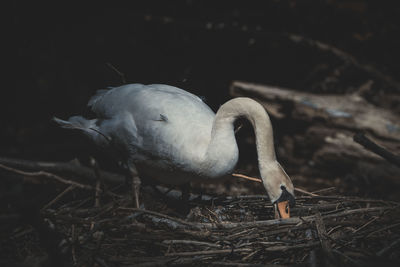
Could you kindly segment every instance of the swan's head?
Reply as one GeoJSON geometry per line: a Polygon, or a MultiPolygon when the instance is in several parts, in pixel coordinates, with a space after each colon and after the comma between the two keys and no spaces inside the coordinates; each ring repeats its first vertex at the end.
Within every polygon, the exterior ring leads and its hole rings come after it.
{"type": "Polygon", "coordinates": [[[261,170],[261,174],[264,186],[275,209],[276,217],[281,218],[290,218],[290,207],[295,206],[294,187],[291,180],[279,163],[276,161],[272,161],[274,162],[264,164],[261,170]]]}

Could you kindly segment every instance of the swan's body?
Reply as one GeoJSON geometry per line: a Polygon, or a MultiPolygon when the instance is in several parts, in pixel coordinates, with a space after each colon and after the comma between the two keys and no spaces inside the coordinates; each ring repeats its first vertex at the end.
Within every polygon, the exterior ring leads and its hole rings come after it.
{"type": "Polygon", "coordinates": [[[268,115],[263,107],[255,101],[248,98],[236,98],[222,105],[216,114],[198,97],[179,88],[158,84],[151,85],[131,84],[107,90],[101,90],[89,100],[89,105],[98,117],[93,120],[87,120],[79,116],[73,117],[67,122],[56,119],[63,127],[76,128],[84,131],[97,145],[106,147],[113,146],[126,155],[128,162],[134,163],[139,171],[139,175],[143,174],[167,184],[183,184],[193,181],[202,181],[223,178],[232,173],[238,159],[238,148],[235,138],[233,122],[239,117],[246,117],[252,124],[255,131],[260,171],[264,185],[273,203],[287,197],[287,191],[292,201],[293,191],[292,183],[275,158],[272,129],[268,115]]]}

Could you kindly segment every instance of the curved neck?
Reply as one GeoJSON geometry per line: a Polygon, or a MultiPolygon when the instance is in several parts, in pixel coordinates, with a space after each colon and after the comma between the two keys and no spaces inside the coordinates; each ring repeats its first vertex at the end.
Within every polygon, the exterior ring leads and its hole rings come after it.
{"type": "Polygon", "coordinates": [[[213,125],[210,142],[204,157],[204,166],[203,171],[207,172],[209,177],[215,177],[231,173],[236,164],[238,157],[238,150],[234,132],[234,122],[238,117],[243,117],[249,120],[253,126],[256,139],[256,147],[257,149],[260,173],[264,172],[270,162],[275,162],[276,160],[273,139],[273,133],[271,123],[268,115],[262,105],[255,101],[249,98],[235,98],[221,106],[216,115],[213,125]]]}

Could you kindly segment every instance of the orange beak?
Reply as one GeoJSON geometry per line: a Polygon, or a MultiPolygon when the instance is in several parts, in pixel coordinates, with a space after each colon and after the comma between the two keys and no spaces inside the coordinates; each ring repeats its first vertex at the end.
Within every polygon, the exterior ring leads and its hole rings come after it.
{"type": "Polygon", "coordinates": [[[290,218],[290,212],[289,201],[283,201],[274,204],[275,216],[276,219],[285,219],[290,218]]]}

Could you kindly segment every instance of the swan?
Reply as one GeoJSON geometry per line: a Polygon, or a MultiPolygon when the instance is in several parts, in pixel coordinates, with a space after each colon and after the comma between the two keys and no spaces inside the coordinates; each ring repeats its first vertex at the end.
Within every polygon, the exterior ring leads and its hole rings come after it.
{"type": "MultiPolygon", "coordinates": [[[[234,131],[234,121],[241,117],[250,121],[254,129],[258,159],[259,169],[263,184],[274,207],[277,218],[289,218],[289,208],[295,204],[294,193],[294,187],[291,180],[277,160],[275,155],[272,126],[268,114],[261,104],[249,98],[241,97],[232,99],[221,106],[216,114],[198,97],[180,88],[162,84],[130,84],[99,91],[89,100],[88,105],[98,117],[94,119],[87,119],[81,116],[73,116],[66,121],[54,117],[55,121],[64,128],[79,129],[98,146],[108,149],[112,146],[123,153],[129,166],[135,166],[139,175],[149,177],[166,184],[177,185],[183,185],[192,182],[211,182],[231,176],[238,160],[239,153],[234,131]]],[[[138,200],[138,191],[140,181],[134,185],[134,195],[138,200]]]]}

